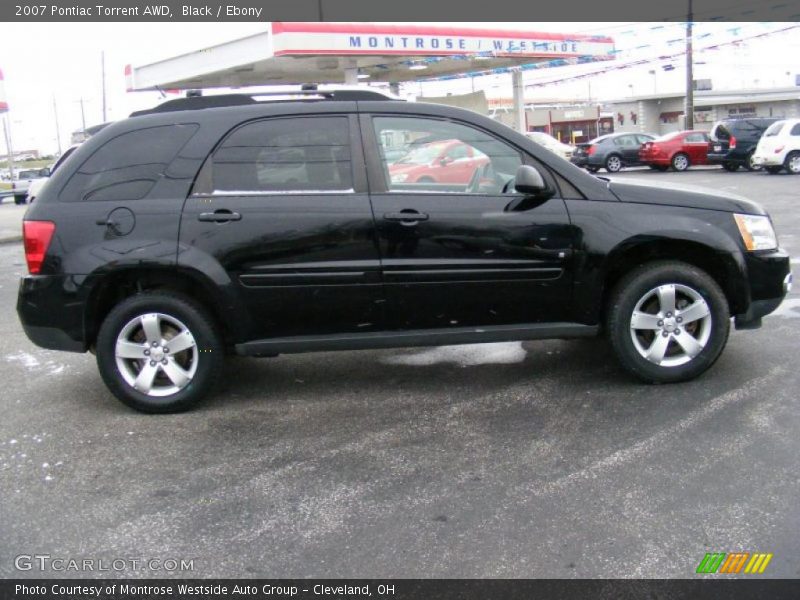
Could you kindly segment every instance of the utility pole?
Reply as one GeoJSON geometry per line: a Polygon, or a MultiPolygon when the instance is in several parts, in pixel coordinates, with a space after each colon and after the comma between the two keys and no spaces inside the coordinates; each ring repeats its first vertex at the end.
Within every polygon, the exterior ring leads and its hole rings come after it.
{"type": "Polygon", "coordinates": [[[107,122],[106,90],[105,63],[104,54],[103,50],[101,53],[101,66],[102,88],[102,115],[103,123],[107,122]]]}
{"type": "Polygon", "coordinates": [[[61,155],[62,149],[60,137],[60,131],[58,117],[57,107],[55,94],[53,94],[53,106],[55,121],[56,133],[56,137],[58,149],[58,154],[61,155]]]}
{"type": "Polygon", "coordinates": [[[685,116],[685,129],[694,129],[693,114],[694,110],[693,91],[693,54],[692,37],[693,15],[692,0],[688,0],[688,12],[686,28],[686,93],[685,108],[684,112],[685,116]]]}

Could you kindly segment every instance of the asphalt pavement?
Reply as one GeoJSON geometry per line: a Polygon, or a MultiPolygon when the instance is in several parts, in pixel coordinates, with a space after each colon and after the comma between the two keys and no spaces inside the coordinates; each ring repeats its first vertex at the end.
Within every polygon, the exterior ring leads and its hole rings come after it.
{"type": "MultiPolygon", "coordinates": [[[[475,346],[291,355],[270,359],[230,359],[223,390],[191,413],[163,416],[141,415],[118,403],[103,386],[92,356],[53,352],[34,347],[23,335],[14,310],[18,277],[26,271],[20,243],[0,246],[0,577],[83,576],[93,573],[16,570],[15,556],[45,554],[55,558],[193,560],[191,572],[140,570],[129,562],[111,575],[217,577],[692,577],[705,552],[767,552],[775,554],[763,577],[800,577],[800,421],[799,294],[795,291],[759,331],[733,331],[725,353],[711,371],[695,381],[677,385],[643,386],[623,374],[603,340],[526,342],[475,346]]],[[[614,177],[722,188],[756,199],[770,209],[784,247],[800,258],[799,177],[713,170],[661,174],[637,169],[614,177]]]]}

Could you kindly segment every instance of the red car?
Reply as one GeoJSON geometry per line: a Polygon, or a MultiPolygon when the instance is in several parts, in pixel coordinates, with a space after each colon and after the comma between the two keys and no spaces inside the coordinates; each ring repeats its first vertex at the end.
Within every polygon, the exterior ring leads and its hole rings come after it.
{"type": "Polygon", "coordinates": [[[654,169],[664,171],[671,167],[677,171],[684,171],[692,165],[706,165],[709,139],[705,132],[691,130],[670,133],[645,143],[640,147],[639,154],[640,161],[654,169]]]}
{"type": "Polygon", "coordinates": [[[391,182],[396,184],[417,183],[468,184],[477,168],[490,162],[487,156],[471,146],[456,140],[445,140],[423,144],[413,148],[404,156],[388,166],[391,182]]]}

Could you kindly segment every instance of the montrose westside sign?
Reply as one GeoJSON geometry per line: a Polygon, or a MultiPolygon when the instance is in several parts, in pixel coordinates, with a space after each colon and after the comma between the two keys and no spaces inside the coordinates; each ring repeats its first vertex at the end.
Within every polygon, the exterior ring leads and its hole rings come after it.
{"type": "Polygon", "coordinates": [[[336,54],[389,55],[394,54],[445,55],[486,53],[501,56],[559,57],[611,55],[614,41],[606,37],[475,29],[463,29],[436,27],[325,23],[291,23],[275,22],[273,26],[273,47],[275,56],[298,54],[336,54]]]}

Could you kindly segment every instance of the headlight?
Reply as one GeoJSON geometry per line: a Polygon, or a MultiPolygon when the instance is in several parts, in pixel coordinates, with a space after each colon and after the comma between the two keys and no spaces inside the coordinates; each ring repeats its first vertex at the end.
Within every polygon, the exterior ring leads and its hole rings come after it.
{"type": "Polygon", "coordinates": [[[733,215],[745,245],[748,251],[761,250],[770,250],[778,247],[777,238],[768,216],[762,216],[739,214],[733,215]]]}
{"type": "Polygon", "coordinates": [[[406,173],[400,173],[392,175],[391,176],[391,182],[394,183],[404,183],[408,178],[408,174],[406,173]]]}

